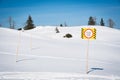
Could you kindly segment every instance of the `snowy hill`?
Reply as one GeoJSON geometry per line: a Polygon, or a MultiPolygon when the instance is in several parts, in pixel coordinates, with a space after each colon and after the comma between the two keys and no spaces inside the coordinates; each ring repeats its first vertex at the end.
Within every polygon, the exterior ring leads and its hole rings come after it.
{"type": "Polygon", "coordinates": [[[119,59],[120,53],[120,31],[118,30],[106,27],[96,26],[84,26],[64,27],[58,27],[60,33],[56,33],[55,30],[56,26],[47,26],[45,27],[39,26],[34,29],[22,32],[23,31],[18,31],[4,28],[0,28],[0,72],[47,72],[68,73],[75,73],[86,74],[86,60],[87,44],[87,40],[85,40],[81,39],[81,28],[84,27],[93,27],[97,29],[97,35],[96,40],[90,40],[89,45],[89,60],[88,67],[91,75],[109,75],[120,76],[120,57],[119,59]],[[68,39],[69,38],[63,38],[63,36],[68,33],[72,34],[73,37],[68,39]],[[103,70],[99,70],[91,71],[91,68],[100,68],[103,70]]]}

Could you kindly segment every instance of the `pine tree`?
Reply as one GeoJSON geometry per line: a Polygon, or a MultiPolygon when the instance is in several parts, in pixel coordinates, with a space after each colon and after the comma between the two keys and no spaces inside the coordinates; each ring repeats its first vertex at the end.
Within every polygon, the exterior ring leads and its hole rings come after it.
{"type": "Polygon", "coordinates": [[[27,30],[35,28],[34,24],[33,23],[32,17],[30,16],[29,15],[27,22],[26,23],[26,27],[25,25],[24,30],[27,30]]]}
{"type": "Polygon", "coordinates": [[[103,19],[102,17],[100,23],[101,26],[105,26],[103,19]]]}
{"type": "Polygon", "coordinates": [[[94,18],[91,16],[89,18],[88,25],[95,25],[95,23],[96,23],[94,18]]]}

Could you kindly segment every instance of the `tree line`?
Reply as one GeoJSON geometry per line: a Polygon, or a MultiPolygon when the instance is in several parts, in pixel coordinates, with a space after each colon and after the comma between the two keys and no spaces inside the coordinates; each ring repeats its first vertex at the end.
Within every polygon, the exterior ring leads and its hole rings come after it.
{"type": "MultiPolygon", "coordinates": [[[[35,28],[35,25],[33,23],[32,17],[29,15],[25,25],[23,28],[25,30],[27,30],[35,28]]],[[[96,21],[96,18],[91,16],[90,16],[88,21],[88,25],[94,25],[92,26],[97,25],[98,25],[96,21]]],[[[108,27],[113,28],[114,28],[115,23],[114,22],[112,19],[109,19],[108,22],[108,27]]],[[[14,28],[15,24],[11,17],[9,19],[9,24],[11,29],[14,29],[15,27],[14,28]]],[[[100,26],[105,26],[105,23],[103,18],[102,17],[99,23],[100,26]]],[[[67,26],[66,21],[63,26],[63,24],[60,24],[60,27],[67,26]]],[[[21,28],[17,29],[19,30],[23,29],[21,28]]]]}
{"type": "MultiPolygon", "coordinates": [[[[96,18],[92,17],[91,15],[89,18],[88,25],[97,25],[96,20],[96,18]]],[[[108,22],[108,27],[113,28],[115,24],[113,20],[111,19],[109,19],[108,22]]],[[[100,22],[100,26],[105,26],[105,24],[103,18],[101,18],[100,22]]]]}

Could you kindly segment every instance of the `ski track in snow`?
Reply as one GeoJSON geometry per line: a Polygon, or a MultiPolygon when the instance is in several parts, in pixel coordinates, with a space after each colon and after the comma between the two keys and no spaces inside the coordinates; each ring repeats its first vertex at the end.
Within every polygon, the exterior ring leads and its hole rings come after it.
{"type": "MultiPolygon", "coordinates": [[[[20,59],[16,62],[27,61],[25,60],[29,61],[27,60],[32,60],[42,58],[50,59],[63,60],[77,61],[84,62],[86,62],[86,59],[72,58],[61,57],[49,56],[43,56],[28,54],[30,55],[26,54],[19,54],[19,58],[21,56],[22,57],[26,57],[28,58],[20,59]]],[[[93,62],[106,64],[112,64],[112,63],[108,61],[98,60],[94,59],[93,61],[92,59],[88,61],[93,62]]],[[[17,56],[15,55],[17,54],[13,54],[8,52],[0,52],[0,54],[7,55],[17,56]]]]}

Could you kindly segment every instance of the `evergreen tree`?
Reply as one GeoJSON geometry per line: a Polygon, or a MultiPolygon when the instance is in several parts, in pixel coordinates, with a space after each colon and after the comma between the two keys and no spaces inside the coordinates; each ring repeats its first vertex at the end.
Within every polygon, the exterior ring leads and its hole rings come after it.
{"type": "Polygon", "coordinates": [[[91,16],[89,18],[88,25],[95,25],[95,23],[96,23],[94,18],[91,16]]]}
{"type": "Polygon", "coordinates": [[[29,15],[27,22],[26,23],[26,27],[25,25],[24,30],[27,30],[35,28],[34,24],[33,23],[32,17],[30,16],[29,15]]]}
{"type": "Polygon", "coordinates": [[[105,26],[103,19],[102,17],[100,23],[101,26],[105,26]]]}

